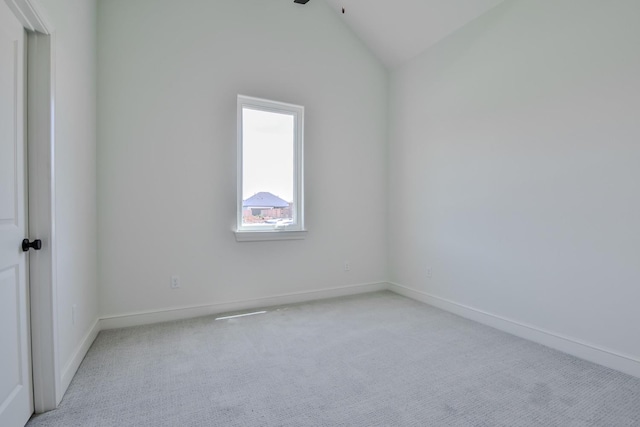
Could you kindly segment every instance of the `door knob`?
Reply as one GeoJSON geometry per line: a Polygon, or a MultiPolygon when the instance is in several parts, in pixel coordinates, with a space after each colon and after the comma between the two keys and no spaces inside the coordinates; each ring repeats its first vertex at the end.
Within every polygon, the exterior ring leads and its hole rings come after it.
{"type": "Polygon", "coordinates": [[[29,251],[30,248],[33,248],[35,250],[40,250],[42,247],[42,243],[40,239],[37,239],[32,242],[29,241],[29,239],[24,239],[22,242],[22,249],[24,252],[29,251]]]}

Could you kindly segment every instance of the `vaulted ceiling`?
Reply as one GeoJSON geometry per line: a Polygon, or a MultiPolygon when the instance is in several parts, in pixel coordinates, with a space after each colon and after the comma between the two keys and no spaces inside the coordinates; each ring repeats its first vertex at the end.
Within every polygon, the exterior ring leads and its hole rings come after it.
{"type": "Polygon", "coordinates": [[[329,5],[336,10],[353,30],[388,67],[393,68],[414,57],[455,31],[499,4],[505,0],[326,0],[329,5]],[[346,12],[342,15],[342,7],[346,12]]]}

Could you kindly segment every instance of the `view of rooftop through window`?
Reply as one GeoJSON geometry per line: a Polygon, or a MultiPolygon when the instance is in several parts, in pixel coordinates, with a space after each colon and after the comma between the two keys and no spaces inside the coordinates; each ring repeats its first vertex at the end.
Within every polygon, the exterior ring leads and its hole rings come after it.
{"type": "Polygon", "coordinates": [[[271,224],[286,225],[291,223],[293,218],[294,170],[294,116],[290,114],[258,110],[245,107],[241,110],[243,115],[242,124],[243,145],[242,156],[243,168],[242,189],[243,207],[242,220],[243,224],[271,224]]]}

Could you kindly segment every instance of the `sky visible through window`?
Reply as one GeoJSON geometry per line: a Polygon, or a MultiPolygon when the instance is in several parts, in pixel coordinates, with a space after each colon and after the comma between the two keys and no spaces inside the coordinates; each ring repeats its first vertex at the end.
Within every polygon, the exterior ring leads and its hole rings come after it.
{"type": "Polygon", "coordinates": [[[258,192],[268,192],[288,202],[293,201],[294,155],[294,115],[284,114],[243,108],[243,182],[242,196],[244,201],[258,192]]]}

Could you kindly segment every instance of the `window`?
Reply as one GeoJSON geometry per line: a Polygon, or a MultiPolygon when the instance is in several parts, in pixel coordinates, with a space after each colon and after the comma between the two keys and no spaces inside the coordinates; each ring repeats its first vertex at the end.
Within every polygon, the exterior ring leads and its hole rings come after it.
{"type": "Polygon", "coordinates": [[[238,241],[251,240],[302,239],[305,233],[304,222],[303,195],[303,129],[304,107],[290,104],[239,95],[237,108],[238,138],[238,196],[236,237],[238,241]]]}

